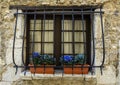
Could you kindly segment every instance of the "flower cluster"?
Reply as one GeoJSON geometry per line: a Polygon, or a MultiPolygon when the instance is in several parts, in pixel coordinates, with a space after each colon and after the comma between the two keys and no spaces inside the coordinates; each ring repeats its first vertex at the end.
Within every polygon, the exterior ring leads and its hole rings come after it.
{"type": "Polygon", "coordinates": [[[65,64],[70,65],[73,63],[73,57],[69,55],[65,55],[61,57],[61,62],[65,64]]]}
{"type": "MultiPolygon", "coordinates": [[[[55,59],[51,56],[47,55],[39,55],[41,54],[37,52],[33,52],[32,55],[32,60],[34,65],[53,65],[55,63],[55,59]]],[[[87,63],[86,62],[86,58],[83,54],[79,54],[74,57],[70,55],[65,55],[61,57],[60,58],[61,63],[67,65],[78,64],[78,65],[87,63]]]]}
{"type": "Polygon", "coordinates": [[[41,54],[37,52],[33,52],[32,55],[32,60],[34,65],[45,65],[43,64],[48,65],[53,65],[55,61],[55,60],[52,56],[46,55],[39,55],[41,54]]]}
{"type": "Polygon", "coordinates": [[[73,58],[70,56],[69,55],[65,55],[64,57],[64,61],[69,62],[70,60],[71,62],[73,58]]]}
{"type": "Polygon", "coordinates": [[[86,59],[84,55],[83,54],[79,54],[74,57],[69,55],[65,55],[60,58],[62,64],[68,65],[72,65],[73,63],[76,64],[85,64],[86,63],[86,59]]]}
{"type": "Polygon", "coordinates": [[[79,64],[85,64],[86,63],[86,59],[84,55],[83,54],[80,54],[76,55],[74,60],[75,64],[81,65],[79,64]]]}

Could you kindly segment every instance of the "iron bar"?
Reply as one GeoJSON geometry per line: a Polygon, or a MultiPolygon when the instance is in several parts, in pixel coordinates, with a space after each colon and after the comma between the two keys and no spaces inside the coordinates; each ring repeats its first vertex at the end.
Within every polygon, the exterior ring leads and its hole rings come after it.
{"type": "MultiPolygon", "coordinates": [[[[85,56],[86,52],[86,45],[84,43],[84,58],[82,66],[83,67],[86,59],[86,54],[85,56]]],[[[82,12],[81,11],[82,23],[82,30],[86,29],[84,27],[84,16],[82,12]]],[[[85,33],[83,31],[83,42],[85,42],[85,33]]],[[[82,75],[83,73],[83,68],[82,69],[82,75]]],[[[83,8],[80,10],[83,11],[83,8]]],[[[88,56],[87,55],[87,57],[88,57],[88,56]]]]}
{"type": "MultiPolygon", "coordinates": [[[[16,67],[16,71],[15,74],[17,74],[17,65],[15,61],[14,50],[15,52],[14,48],[15,49],[16,35],[17,23],[18,19],[18,15],[17,14],[15,23],[14,34],[13,43],[12,56],[13,62],[16,67]]],[[[17,8],[17,12],[18,14],[18,10],[17,8]]]]}
{"type": "MultiPolygon", "coordinates": [[[[73,72],[74,60],[75,58],[74,59],[75,56],[75,41],[74,36],[75,38],[74,33],[74,29],[75,25],[74,22],[75,24],[74,15],[73,13],[72,15],[72,49],[73,55],[74,57],[73,57],[72,70],[72,74],[73,76],[73,72]]],[[[74,9],[72,9],[72,11],[74,14],[74,9]]]]}
{"type": "MultiPolygon", "coordinates": [[[[63,12],[59,11],[46,11],[45,13],[43,12],[27,12],[19,13],[15,13],[15,15],[18,14],[24,14],[29,15],[34,14],[38,15],[36,14],[59,14],[59,15],[63,14],[63,12]]],[[[102,12],[96,11],[93,12],[89,11],[75,11],[73,12],[69,11],[65,11],[64,10],[64,15],[68,15],[75,14],[73,15],[82,14],[80,13],[85,14],[98,13],[105,13],[101,11],[102,12]]]]}
{"type": "Polygon", "coordinates": [[[62,38],[62,43],[63,41],[62,48],[62,52],[61,50],[62,54],[61,52],[62,58],[63,64],[62,62],[63,66],[62,76],[63,74],[64,76],[64,16],[65,18],[64,14],[64,10],[63,8],[62,19],[62,26],[61,33],[63,33],[62,38]]]}
{"type": "Polygon", "coordinates": [[[24,15],[24,28],[23,35],[22,48],[22,62],[24,66],[25,64],[24,59],[23,55],[24,57],[24,44],[25,38],[24,40],[26,29],[26,23],[27,17],[28,16],[24,15]]]}
{"type": "MultiPolygon", "coordinates": [[[[34,43],[51,43],[51,44],[55,42],[45,42],[35,41],[34,43]]],[[[73,42],[75,43],[82,44],[86,44],[86,42],[73,42]]],[[[71,42],[60,42],[63,43],[73,43],[71,42]]],[[[33,43],[34,42],[27,42],[29,43],[33,43]]]]}
{"type": "MultiPolygon", "coordinates": [[[[26,23],[27,17],[28,16],[24,15],[24,25],[23,29],[24,27],[23,34],[22,47],[22,62],[25,67],[24,70],[25,70],[24,75],[26,75],[26,70],[27,68],[24,61],[24,47],[25,49],[24,44],[25,39],[23,38],[25,38],[26,28],[26,23]]],[[[27,11],[27,10],[26,9],[26,11],[27,11]]]]}
{"type": "MultiPolygon", "coordinates": [[[[102,69],[105,59],[105,47],[104,34],[104,30],[103,23],[102,14],[100,13],[101,23],[102,36],[102,40],[103,52],[103,60],[101,66],[101,75],[102,73],[102,69]]],[[[101,9],[103,8],[100,8],[100,12],[102,11],[101,9]]]]}
{"type": "MultiPolygon", "coordinates": [[[[82,31],[84,30],[74,30],[74,32],[86,32],[86,30],[82,31]]],[[[64,32],[72,32],[72,30],[64,30],[64,32]]],[[[48,31],[49,32],[53,32],[55,30],[45,30],[47,32],[48,31]]],[[[42,32],[43,30],[35,30],[35,33],[36,31],[40,32],[38,31],[42,32]]],[[[30,31],[34,31],[34,30],[28,30],[30,31]]],[[[60,31],[63,32],[63,30],[60,31]]]]}
{"type": "MultiPolygon", "coordinates": [[[[69,53],[64,54],[66,53],[60,55],[74,55],[69,53]]],[[[46,53],[49,55],[53,55],[53,53],[46,53]]],[[[29,55],[32,55],[32,53],[29,53],[29,55]]],[[[75,53],[76,56],[78,53],[75,53]]],[[[86,55],[86,54],[85,53],[85,55],[86,55]]]]}
{"type": "MultiPolygon", "coordinates": [[[[45,41],[44,37],[45,39],[45,27],[46,15],[46,10],[44,9],[43,22],[43,30],[42,34],[43,32],[42,38],[43,36],[42,40],[43,39],[42,41],[44,42],[45,41]]],[[[43,55],[44,57],[44,43],[42,43],[43,55]]],[[[44,75],[45,73],[45,67],[46,67],[44,63],[44,75]]]]}
{"type": "MultiPolygon", "coordinates": [[[[34,14],[34,29],[32,37],[32,42],[33,40],[32,47],[32,53],[34,52],[35,48],[34,43],[35,39],[35,35],[36,23],[36,14],[34,14]]],[[[32,59],[34,67],[34,69],[36,72],[36,66],[33,60],[33,55],[32,55],[32,59]]],[[[34,73],[35,75],[35,71],[34,73]]],[[[36,10],[35,9],[35,11],[36,11],[36,10]]]]}
{"type": "MultiPolygon", "coordinates": [[[[35,29],[35,33],[37,31],[39,32],[40,31],[40,32],[45,31],[43,30],[36,30],[35,29]]],[[[45,30],[47,33],[47,31],[50,32],[48,31],[52,32],[55,30],[45,30]]],[[[28,30],[30,31],[34,31],[34,30],[28,30]]]]}
{"type": "MultiPolygon", "coordinates": [[[[54,32],[53,40],[55,35],[55,29],[54,31],[55,27],[55,14],[53,14],[53,34],[54,32]]],[[[53,49],[53,58],[54,56],[53,61],[54,66],[55,64],[56,58],[54,61],[55,56],[54,55],[55,49],[53,49]]],[[[55,43],[53,41],[53,46],[55,46],[55,43]]],[[[55,71],[54,69],[54,73],[55,75],[55,71]]]]}
{"type": "MultiPolygon", "coordinates": [[[[90,58],[92,58],[91,61],[92,59],[92,64],[91,64],[93,67],[95,60],[95,42],[94,38],[95,40],[94,36],[94,32],[95,34],[94,29],[94,24],[93,19],[94,21],[94,15],[92,14],[90,15],[91,23],[92,35],[92,46],[93,46],[92,50],[93,52],[93,56],[90,58]]],[[[92,11],[93,11],[92,7],[91,10],[92,11]]],[[[91,70],[94,70],[92,68],[91,68],[91,70]]],[[[92,71],[91,71],[91,72],[92,72],[92,71]]]]}
{"type": "MultiPolygon", "coordinates": [[[[101,65],[101,67],[104,63],[105,59],[105,46],[104,35],[104,31],[103,27],[104,29],[103,24],[102,14],[100,12],[101,24],[102,36],[102,41],[103,45],[102,43],[103,47],[103,61],[101,65]]],[[[101,7],[100,10],[101,12],[101,7]]]]}
{"type": "MultiPolygon", "coordinates": [[[[77,67],[82,68],[92,68],[90,67],[97,68],[103,68],[105,66],[74,66],[74,68],[79,68],[77,67]]],[[[63,68],[63,66],[45,66],[49,68],[50,67],[59,68],[63,68]]],[[[19,68],[25,68],[25,66],[14,66],[16,69],[16,67],[19,68]]],[[[40,66],[36,66],[36,68],[41,67],[45,67],[41,65],[40,66]]],[[[71,67],[73,66],[67,65],[64,67],[71,67]]],[[[29,67],[35,67],[33,66],[26,66],[29,67]]]]}
{"type": "Polygon", "coordinates": [[[102,70],[103,66],[100,66],[101,75],[103,75],[103,71],[102,70]]]}
{"type": "MultiPolygon", "coordinates": [[[[86,32],[86,30],[82,31],[84,30],[74,30],[74,32],[86,32]]],[[[64,32],[72,32],[72,30],[64,30],[64,32]]]]}
{"type": "MultiPolygon", "coordinates": [[[[41,18],[41,42],[37,42],[40,43],[41,43],[41,55],[43,52],[42,46],[43,38],[43,20],[41,18]]],[[[35,43],[37,43],[36,41],[35,43]]],[[[37,31],[37,30],[36,29],[36,31],[37,31]]],[[[30,43],[31,43],[31,42],[30,41],[30,43]]]]}
{"type": "Polygon", "coordinates": [[[46,5],[42,6],[27,6],[19,5],[15,6],[17,5],[13,5],[8,8],[13,9],[19,9],[26,10],[26,8],[29,10],[44,10],[45,8],[49,10],[57,9],[55,10],[60,9],[62,10],[64,8],[66,10],[74,8],[76,10],[83,8],[85,9],[83,10],[87,10],[92,7],[94,9],[99,8],[103,5],[101,5],[87,6],[44,6],[46,5]]]}

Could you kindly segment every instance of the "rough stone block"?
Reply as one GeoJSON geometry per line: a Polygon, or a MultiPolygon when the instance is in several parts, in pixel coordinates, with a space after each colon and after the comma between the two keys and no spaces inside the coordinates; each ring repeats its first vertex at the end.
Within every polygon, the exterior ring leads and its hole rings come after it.
{"type": "MultiPolygon", "coordinates": [[[[22,41],[24,40],[20,39],[16,39],[15,42],[15,48],[22,48],[22,41]]],[[[8,48],[12,48],[13,46],[13,39],[12,39],[8,42],[7,46],[8,48]]]]}
{"type": "Polygon", "coordinates": [[[0,82],[0,85],[11,85],[12,82],[7,82],[3,81],[5,82],[0,82]]]}
{"type": "Polygon", "coordinates": [[[97,81],[98,85],[101,84],[105,85],[112,84],[110,85],[115,85],[116,81],[116,76],[115,67],[111,65],[107,66],[103,69],[103,75],[99,75],[97,78],[97,81]]]}
{"type": "MultiPolygon", "coordinates": [[[[14,54],[14,58],[15,62],[17,65],[21,65],[22,63],[22,55],[21,57],[22,50],[20,49],[15,49],[14,54]]],[[[6,63],[7,65],[13,63],[12,53],[12,49],[10,48],[8,48],[6,52],[6,63]]]]}
{"type": "Polygon", "coordinates": [[[8,66],[2,75],[2,81],[12,81],[10,82],[18,80],[20,78],[19,74],[20,76],[21,70],[19,67],[17,74],[15,75],[16,70],[17,69],[13,68],[13,66],[8,66]]]}

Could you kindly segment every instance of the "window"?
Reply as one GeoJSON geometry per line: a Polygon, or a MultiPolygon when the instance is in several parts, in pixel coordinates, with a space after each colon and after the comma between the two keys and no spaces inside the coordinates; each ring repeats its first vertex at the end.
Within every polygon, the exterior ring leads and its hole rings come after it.
{"type": "Polygon", "coordinates": [[[17,13],[15,13],[16,17],[15,29],[13,47],[13,63],[14,63],[16,68],[19,67],[15,62],[14,55],[15,44],[17,31],[16,32],[17,27],[18,15],[24,15],[24,25],[23,29],[26,30],[26,34],[24,30],[23,36],[27,37],[26,38],[25,40],[23,37],[22,50],[22,62],[24,63],[25,60],[25,66],[22,66],[26,68],[30,62],[30,58],[33,52],[38,52],[41,54],[47,54],[52,56],[56,58],[56,64],[55,62],[56,67],[59,66],[61,66],[62,63],[60,63],[60,57],[66,55],[70,55],[74,56],[80,54],[82,54],[86,56],[86,63],[90,65],[90,70],[94,67],[99,67],[101,68],[101,72],[102,74],[102,69],[105,59],[105,54],[104,35],[102,17],[102,13],[101,8],[100,6],[100,11],[94,11],[94,10],[96,7],[97,6],[93,7],[85,6],[87,7],[72,6],[68,7],[56,6],[49,6],[33,7],[19,6],[12,6],[9,8],[15,8],[17,9],[17,13]],[[99,28],[101,28],[103,52],[103,58],[101,65],[98,66],[94,65],[95,59],[95,49],[94,22],[94,13],[99,14],[100,14],[101,24],[100,22],[101,27],[99,28]],[[24,45],[26,42],[26,53],[24,53],[24,45]],[[18,9],[20,9],[24,12],[20,13],[18,12],[18,9]],[[23,56],[26,54],[25,59],[23,56]]]}
{"type": "MultiPolygon", "coordinates": [[[[81,16],[81,14],[75,14],[69,13],[64,15],[62,14],[31,14],[27,16],[27,52],[27,56],[25,57],[31,56],[32,52],[38,52],[41,54],[47,54],[55,57],[57,61],[56,65],[60,65],[60,57],[64,55],[74,55],[83,54],[87,56],[87,63],[91,64],[90,63],[91,55],[90,49],[91,51],[91,32],[90,19],[90,15],[87,15],[81,16]],[[84,18],[82,21],[82,17],[84,18]],[[33,46],[34,44],[34,48],[33,46]]],[[[72,10],[68,10],[67,8],[66,12],[68,11],[72,12],[72,10]]],[[[29,58],[28,57],[27,62],[29,62],[29,58]]],[[[75,11],[78,11],[78,9],[75,9],[75,11]]],[[[62,12],[62,10],[59,10],[59,12],[62,12]]],[[[54,10],[50,10],[48,11],[52,11],[54,10]]],[[[43,9],[41,12],[44,11],[43,9]]],[[[38,9],[37,11],[39,11],[38,9]]],[[[58,11],[57,9],[56,11],[58,11]]]]}

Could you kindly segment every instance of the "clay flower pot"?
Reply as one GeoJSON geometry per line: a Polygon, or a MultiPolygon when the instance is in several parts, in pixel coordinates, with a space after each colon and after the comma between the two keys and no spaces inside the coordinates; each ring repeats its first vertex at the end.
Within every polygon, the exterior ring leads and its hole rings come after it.
{"type": "Polygon", "coordinates": [[[43,73],[48,74],[54,74],[54,65],[45,65],[45,68],[44,65],[41,65],[41,67],[36,67],[35,69],[33,65],[29,65],[30,67],[30,72],[32,73],[45,74],[43,73]]]}
{"type": "Polygon", "coordinates": [[[66,67],[68,66],[64,66],[64,73],[67,74],[73,74],[71,73],[76,74],[88,74],[89,67],[89,65],[87,64],[84,65],[85,67],[86,65],[86,68],[82,68],[79,66],[83,66],[81,65],[74,65],[73,69],[72,66],[66,67]],[[87,65],[88,67],[87,69],[87,67],[87,65]]]}

